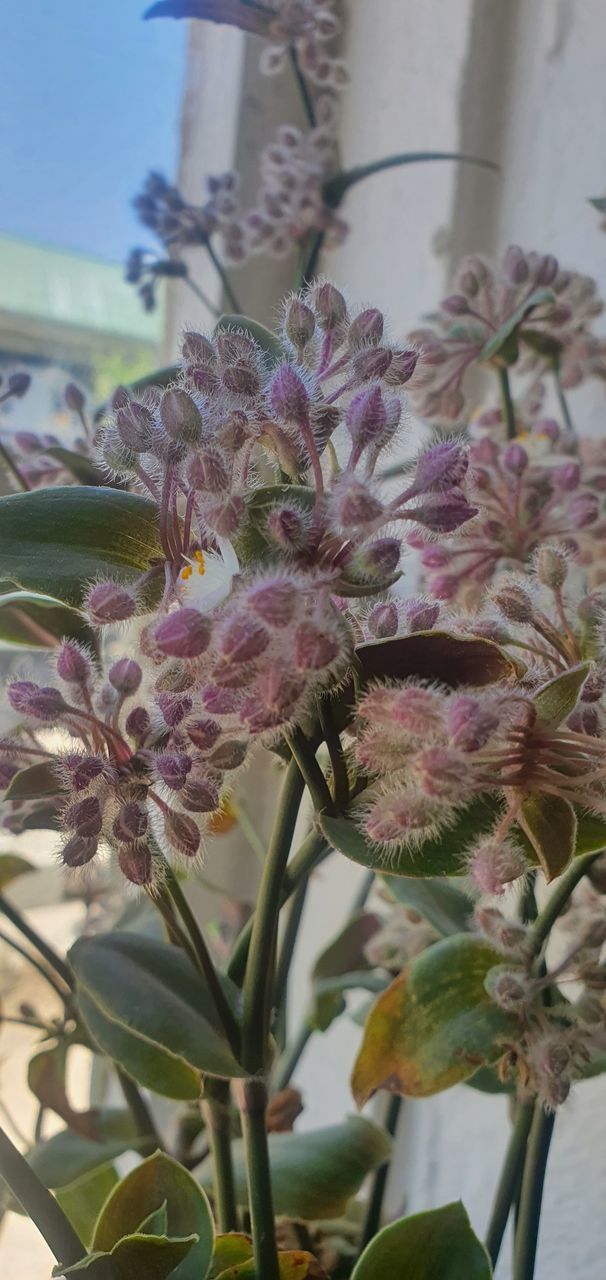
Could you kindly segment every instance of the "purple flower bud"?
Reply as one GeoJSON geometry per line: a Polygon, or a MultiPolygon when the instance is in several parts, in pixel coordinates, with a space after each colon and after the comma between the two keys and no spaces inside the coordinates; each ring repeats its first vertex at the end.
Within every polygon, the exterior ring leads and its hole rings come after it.
{"type": "Polygon", "coordinates": [[[390,386],[403,386],[410,380],[415,371],[419,358],[419,353],[411,348],[395,351],[390,365],[385,375],[385,381],[390,386]]]}
{"type": "Polygon", "coordinates": [[[203,689],[201,695],[201,702],[205,709],[212,715],[227,715],[237,712],[239,705],[239,695],[235,692],[209,683],[203,689]]]}
{"type": "Polygon", "coordinates": [[[174,752],[165,752],[154,757],[155,766],[159,776],[165,782],[167,786],[174,790],[179,790],[184,786],[192,766],[192,759],[184,753],[174,752]]]}
{"type": "Polygon", "coordinates": [[[269,635],[264,625],[248,615],[241,613],[232,616],[222,630],[219,640],[219,650],[223,657],[233,663],[246,663],[252,661],[263,653],[269,643],[269,635]]]}
{"type": "Polygon", "coordinates": [[[599,501],[597,495],[586,490],[575,495],[571,500],[569,507],[569,515],[573,529],[581,529],[593,524],[599,517],[599,501]]]}
{"type": "Polygon", "coordinates": [[[514,442],[508,445],[502,452],[501,459],[503,467],[513,475],[520,477],[524,472],[528,465],[528,455],[525,449],[520,445],[514,442]]]}
{"type": "Polygon", "coordinates": [[[214,746],[221,733],[221,727],[217,722],[207,718],[203,719],[201,718],[188,723],[186,730],[187,735],[192,743],[200,750],[208,750],[214,746]]]}
{"type": "Polygon", "coordinates": [[[217,356],[214,348],[210,340],[200,333],[189,331],[182,336],[181,351],[184,362],[202,367],[215,365],[217,361],[217,356]]]}
{"type": "Polygon", "coordinates": [[[295,667],[300,671],[317,671],[325,669],[331,665],[339,655],[340,649],[338,638],[311,621],[307,621],[300,624],[295,633],[293,658],[295,667]]]}
{"type": "Polygon", "coordinates": [[[115,415],[116,429],[124,445],[135,453],[143,453],[151,450],[154,443],[155,431],[155,425],[153,415],[147,407],[133,400],[127,399],[125,403],[116,408],[115,415]]]}
{"type": "Polygon", "coordinates": [[[423,567],[432,570],[442,568],[450,563],[450,553],[446,548],[435,544],[430,544],[422,547],[421,560],[423,567]]]}
{"type": "Polygon", "coordinates": [[[19,766],[7,760],[0,759],[0,790],[5,790],[9,785],[13,778],[19,771],[19,766]]]}
{"type": "Polygon", "coordinates": [[[380,603],[374,606],[369,615],[367,621],[368,630],[373,637],[380,639],[391,637],[397,635],[399,624],[399,617],[397,605],[392,601],[384,603],[380,603]]]}
{"type": "Polygon", "coordinates": [[[66,385],[64,393],[65,402],[68,409],[72,412],[82,415],[84,411],[86,403],[85,397],[81,389],[75,383],[71,382],[66,385]]]}
{"type": "Polygon", "coordinates": [[[142,669],[136,661],[125,657],[116,661],[109,670],[108,678],[111,685],[123,696],[132,696],[140,686],[142,678],[142,669]]]}
{"type": "Polygon", "coordinates": [[[248,590],[246,598],[248,604],[261,619],[270,626],[281,627],[287,626],[293,617],[297,601],[297,589],[293,581],[286,578],[277,577],[273,579],[263,580],[255,584],[248,590]]]}
{"type": "Polygon", "coordinates": [[[155,643],[159,651],[167,656],[185,659],[194,659],[201,655],[208,647],[211,636],[212,627],[208,617],[191,607],[182,607],[168,614],[154,629],[153,635],[155,643]]]}
{"type": "Polygon", "coordinates": [[[211,813],[219,807],[219,794],[218,789],[214,782],[207,778],[197,777],[189,779],[180,796],[180,802],[187,811],[198,813],[211,813]]]}
{"type": "Polygon", "coordinates": [[[66,705],[62,695],[58,689],[50,686],[45,687],[29,681],[15,681],[8,686],[8,697],[11,707],[16,711],[42,721],[53,721],[65,711],[66,705]]]}
{"type": "Polygon", "coordinates": [[[64,814],[64,821],[67,828],[75,831],[80,837],[98,837],[102,828],[102,814],[99,800],[94,796],[89,796],[71,805],[64,814]]]}
{"type": "Polygon", "coordinates": [[[573,492],[579,485],[581,473],[579,464],[571,461],[563,464],[553,469],[550,473],[551,478],[556,487],[564,492],[573,492]]]}
{"type": "Polygon", "coordinates": [[[391,350],[383,347],[366,347],[356,352],[353,361],[353,375],[358,382],[365,382],[382,379],[386,375],[391,365],[393,357],[391,350]]]}
{"type": "Polygon", "coordinates": [[[96,625],[101,626],[128,620],[136,613],[136,601],[134,596],[123,586],[113,582],[100,582],[90,588],[86,602],[86,608],[91,621],[96,625]]]}
{"type": "Polygon", "coordinates": [[[167,841],[177,854],[186,857],[196,857],[200,844],[200,832],[194,820],[173,810],[168,810],[164,815],[164,829],[167,841]]]}
{"type": "Polygon", "coordinates": [[[151,724],[149,714],[144,706],[136,706],[129,713],[126,720],[125,727],[127,735],[138,741],[142,740],[148,732],[151,724]]]}
{"type": "Polygon", "coordinates": [[[285,321],[285,333],[298,352],[302,352],[312,339],[315,329],[315,317],[313,311],[298,298],[293,298],[288,305],[285,321]]]}
{"type": "Polygon", "coordinates": [[[283,363],[273,377],[269,391],[270,403],[275,414],[285,421],[298,424],[307,424],[309,417],[309,395],[304,382],[293,366],[287,363],[283,363]]]}
{"type": "Polygon", "coordinates": [[[89,658],[75,642],[64,640],[57,651],[56,666],[58,676],[67,683],[71,683],[81,686],[86,684],[91,674],[91,664],[89,658]]]}
{"type": "Polygon", "coordinates": [[[266,532],[271,539],[286,550],[294,551],[304,546],[308,536],[308,523],[303,512],[294,506],[275,507],[269,514],[266,521],[266,532]]]}
{"type": "Polygon", "coordinates": [[[389,576],[396,572],[399,566],[401,553],[401,541],[396,538],[386,537],[377,540],[365,547],[358,559],[361,570],[372,576],[389,576]]]}
{"type": "Polygon", "coordinates": [[[192,710],[192,698],[187,693],[162,691],[158,694],[156,699],[158,707],[168,727],[173,728],[177,727],[185,717],[192,710]]]}
{"type": "Polygon", "coordinates": [[[231,771],[240,767],[244,761],[249,747],[245,741],[234,739],[222,739],[213,750],[208,759],[213,768],[222,771],[231,771]]]}
{"type": "Polygon", "coordinates": [[[113,834],[118,841],[125,843],[131,843],[142,838],[146,833],[148,825],[148,818],[144,807],[135,801],[128,801],[122,805],[113,824],[113,834]]]}
{"type": "Polygon", "coordinates": [[[378,445],[385,439],[387,424],[387,414],[380,386],[375,386],[369,389],[358,392],[352,399],[347,409],[346,416],[346,424],[352,438],[359,451],[364,450],[370,444],[378,445]]]}
{"type": "Polygon", "coordinates": [[[535,422],[532,427],[533,434],[544,436],[554,443],[560,438],[561,432],[560,425],[555,419],[543,418],[535,422]]]}
{"type": "Polygon", "coordinates": [[[103,773],[104,763],[101,757],[80,755],[72,753],[63,760],[63,765],[68,775],[70,784],[76,792],[85,790],[103,773]]]}
{"type": "Polygon", "coordinates": [[[159,408],[162,425],[170,439],[182,444],[191,445],[198,445],[202,438],[204,427],[202,416],[193,399],[187,392],[180,388],[168,388],[163,394],[159,408]]]}
{"type": "Polygon", "coordinates": [[[384,509],[380,501],[376,498],[367,485],[350,473],[344,473],[335,486],[333,493],[334,512],[338,524],[345,529],[362,527],[369,524],[374,524],[383,514],[384,509]]]}
{"type": "Polygon", "coordinates": [[[75,835],[67,841],[62,850],[62,858],[65,865],[71,869],[79,868],[89,863],[97,852],[98,843],[95,838],[75,835]]]}
{"type": "Polygon", "coordinates": [[[424,502],[410,512],[411,518],[435,533],[445,533],[452,532],[477,514],[478,508],[469,505],[463,495],[452,492],[447,492],[443,494],[428,494],[424,502]]]}
{"type": "Polygon", "coordinates": [[[522,250],[517,245],[512,245],[506,251],[503,260],[503,273],[510,282],[515,285],[519,285],[523,284],[528,280],[530,272],[528,262],[526,257],[522,250]]]}
{"type": "Polygon", "coordinates": [[[413,495],[441,491],[460,485],[466,474],[468,467],[468,459],[464,449],[453,441],[445,441],[435,445],[422,454],[417,463],[412,490],[413,495]]]}
{"type": "Polygon", "coordinates": [[[188,472],[188,482],[194,489],[203,490],[217,494],[223,494],[229,490],[230,482],[229,474],[224,460],[217,449],[209,447],[199,452],[192,458],[188,472]]]}
{"type": "Polygon", "coordinates": [[[31,384],[31,377],[28,373],[22,372],[17,372],[9,375],[7,384],[8,390],[13,397],[20,399],[27,393],[31,384]]]}
{"type": "Polygon", "coordinates": [[[440,305],[442,310],[446,312],[448,315],[459,316],[468,314],[470,309],[468,299],[462,294],[452,294],[443,299],[440,305]]]}
{"type": "Polygon", "coordinates": [[[212,505],[209,503],[206,509],[207,522],[218,535],[231,539],[239,530],[246,512],[246,505],[243,497],[237,494],[232,494],[226,502],[222,501],[212,505]]]}
{"type": "Polygon", "coordinates": [[[380,343],[383,337],[384,329],[384,316],[377,308],[370,308],[361,312],[350,324],[347,337],[348,346],[353,350],[380,343]]]}
{"type": "Polygon", "coordinates": [[[493,603],[506,620],[524,624],[532,623],[534,616],[534,608],[529,594],[521,587],[515,584],[509,584],[495,590],[492,594],[493,603]]]}
{"type": "Polygon", "coordinates": [[[466,695],[462,695],[453,699],[449,705],[447,715],[447,727],[451,742],[453,747],[464,752],[474,752],[482,748],[498,727],[499,717],[492,708],[486,707],[476,698],[466,695]]]}
{"type": "Polygon", "coordinates": [[[347,318],[347,306],[343,296],[329,281],[315,287],[312,297],[312,304],[321,327],[327,333],[333,332],[339,328],[347,318]]]}
{"type": "Polygon", "coordinates": [[[546,254],[540,260],[535,276],[536,285],[549,286],[553,284],[557,276],[559,268],[558,260],[554,255],[546,254]]]}
{"type": "Polygon", "coordinates": [[[440,606],[437,602],[420,599],[412,599],[403,602],[403,612],[411,632],[431,630],[439,619],[440,611],[440,606]]]}
{"type": "Polygon", "coordinates": [[[544,544],[539,549],[536,555],[535,565],[537,577],[540,582],[552,590],[559,591],[565,582],[568,570],[565,556],[559,551],[544,544]]]}
{"type": "Polygon", "coordinates": [[[141,887],[149,885],[153,882],[153,861],[151,852],[147,845],[133,844],[118,851],[118,862],[120,869],[127,880],[137,886],[141,887]]]}

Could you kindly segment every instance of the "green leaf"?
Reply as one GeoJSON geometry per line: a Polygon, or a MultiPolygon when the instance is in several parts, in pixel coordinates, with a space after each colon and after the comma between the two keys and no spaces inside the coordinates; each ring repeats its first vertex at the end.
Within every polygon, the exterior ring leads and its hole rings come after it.
{"type": "MultiPolygon", "coordinates": [[[[235,1059],[218,1019],[213,999],[202,975],[198,973],[187,955],[175,947],[140,935],[116,932],[109,934],[79,939],[68,954],[77,980],[78,993],[85,995],[82,1012],[92,1036],[96,1038],[97,1023],[89,1018],[91,1001],[102,1017],[127,1034],[124,1038],[116,1037],[114,1052],[117,1060],[133,1075],[137,1066],[131,1055],[131,1041],[134,1037],[165,1058],[166,1082],[157,1081],[153,1088],[170,1096],[183,1096],[170,1090],[175,1087],[170,1068],[175,1063],[224,1078],[245,1075],[244,1070],[235,1059]]],[[[226,994],[235,999],[235,988],[225,980],[226,994]]],[[[148,1083],[139,1075],[134,1076],[143,1084],[148,1083]]]]}
{"type": "Polygon", "coordinates": [[[91,1243],[95,1226],[100,1212],[107,1198],[120,1180],[113,1164],[105,1164],[83,1175],[66,1186],[56,1190],[55,1197],[82,1241],[88,1247],[91,1243]]]}
{"type": "Polygon", "coordinates": [[[354,1268],[351,1280],[395,1280],[400,1278],[408,1280],[491,1280],[492,1269],[487,1251],[472,1230],[468,1216],[461,1202],[456,1202],[438,1209],[424,1212],[402,1219],[384,1228],[368,1245],[354,1268]]]}
{"type": "Polygon", "coordinates": [[[159,539],[157,507],[155,503],[141,496],[110,488],[99,489],[67,485],[0,497],[0,575],[26,590],[47,594],[67,604],[81,605],[88,583],[94,578],[105,575],[132,583],[156,561],[163,558],[159,539]]]}
{"type": "Polygon", "coordinates": [[[28,1162],[46,1187],[55,1190],[68,1187],[88,1174],[110,1164],[127,1150],[136,1150],[139,1140],[135,1137],[119,1137],[102,1141],[94,1141],[65,1129],[34,1146],[27,1155],[28,1162]]]}
{"type": "Polygon", "coordinates": [[[95,638],[78,611],[49,596],[28,592],[13,591],[0,596],[0,640],[6,643],[32,648],[53,648],[64,636],[94,647],[95,638]]]}
{"type": "Polygon", "coordinates": [[[371,869],[394,876],[416,877],[449,876],[463,875],[465,868],[462,855],[479,836],[493,827],[500,811],[498,802],[490,796],[478,798],[460,812],[451,826],[443,829],[440,834],[423,841],[412,850],[406,847],[386,853],[382,848],[368,842],[357,823],[351,819],[321,816],[320,825],[329,843],[352,860],[371,869]]]}
{"type": "Polygon", "coordinates": [[[33,873],[37,869],[27,860],[19,855],[10,853],[0,854],[0,893],[3,893],[12,881],[25,874],[33,873]]]}
{"type": "Polygon", "coordinates": [[[535,792],[530,794],[523,802],[517,819],[520,827],[530,842],[549,883],[562,872],[575,853],[577,832],[577,819],[573,806],[560,796],[535,792]]]}
{"type": "Polygon", "coordinates": [[[101,1051],[120,1064],[123,1070],[138,1083],[163,1096],[185,1101],[197,1101],[201,1092],[201,1073],[185,1062],[149,1043],[138,1035],[131,1034],[121,1025],[105,1017],[94,1002],[80,989],[79,994],[80,1013],[94,1043],[101,1051]]]}
{"type": "Polygon", "coordinates": [[[410,676],[430,680],[436,680],[450,688],[469,685],[478,686],[495,683],[519,674],[519,668],[507,653],[492,641],[471,637],[464,637],[441,631],[432,630],[403,636],[368,642],[357,646],[356,653],[364,684],[376,679],[403,679],[410,676]]]}
{"type": "Polygon", "coordinates": [[[576,706],[582,689],[590,669],[590,663],[583,663],[554,678],[540,688],[532,699],[537,715],[537,727],[552,729],[556,728],[570,717],[576,706]]]}
{"type": "Polygon", "coordinates": [[[354,1068],[351,1089],[360,1107],[379,1089],[415,1097],[429,1096],[468,1078],[482,1066],[493,1063],[501,1055],[500,1038],[516,1026],[515,1019],[501,1010],[491,1001],[484,984],[487,972],[503,958],[480,938],[464,934],[451,937],[433,945],[413,960],[374,1005],[365,1028],[363,1043],[354,1068]]]}
{"type": "Polygon", "coordinates": [[[92,460],[84,455],[64,448],[60,446],[53,446],[44,450],[44,454],[56,460],[61,466],[65,470],[77,480],[79,484],[87,486],[104,486],[108,483],[106,475],[96,467],[92,460]]]}
{"type": "Polygon", "coordinates": [[[575,850],[575,857],[588,853],[597,852],[606,848],[606,820],[586,810],[577,808],[577,830],[575,850]]]}
{"type": "Polygon", "coordinates": [[[219,1280],[226,1269],[239,1265],[250,1260],[253,1256],[253,1250],[251,1238],[241,1233],[234,1232],[216,1236],[214,1253],[207,1280],[219,1280]]]}
{"type": "Polygon", "coordinates": [[[471,164],[499,172],[499,166],[492,161],[455,152],[422,152],[398,153],[339,173],[325,182],[323,189],[324,200],[331,208],[337,208],[350,188],[367,178],[389,169],[425,162],[446,161],[453,161],[471,164]]]}
{"type": "Polygon", "coordinates": [[[108,1252],[96,1251],[75,1264],[66,1268],[61,1265],[54,1268],[52,1274],[57,1277],[68,1277],[89,1273],[90,1280],[107,1276],[107,1271],[100,1268],[110,1258],[112,1280],[167,1280],[168,1276],[178,1276],[196,1246],[196,1237],[172,1238],[149,1236],[136,1233],[123,1238],[108,1252]]]}
{"type": "Polygon", "coordinates": [[[246,316],[238,314],[224,314],[219,318],[215,330],[215,334],[231,330],[244,333],[254,341],[261,350],[269,366],[275,366],[285,359],[285,354],[278,336],[260,323],[246,316]]]}
{"type": "Polygon", "coordinates": [[[473,916],[473,904],[467,896],[445,879],[401,877],[385,875],[383,881],[396,900],[415,910],[444,937],[467,931],[473,916]]]}
{"type": "Polygon", "coordinates": [[[4,794],[3,801],[28,801],[46,798],[50,796],[59,796],[61,792],[61,786],[56,772],[48,763],[38,763],[21,770],[14,776],[4,794]]]}
{"type": "Polygon", "coordinates": [[[513,313],[488,341],[480,353],[478,359],[485,362],[489,362],[502,355],[508,342],[532,311],[545,304],[554,303],[556,299],[553,290],[546,288],[542,288],[535,291],[515,309],[513,313]]]}
{"type": "Polygon", "coordinates": [[[149,1213],[139,1225],[138,1230],[141,1234],[150,1235],[167,1235],[168,1231],[168,1205],[166,1199],[158,1208],[149,1213]]]}
{"type": "Polygon", "coordinates": [[[158,1152],[137,1166],[117,1186],[103,1208],[94,1234],[93,1248],[109,1252],[124,1236],[140,1230],[140,1224],[165,1206],[168,1231],[171,1237],[195,1237],[185,1259],[174,1270],[174,1280],[199,1280],[207,1275],[213,1253],[215,1236],[212,1216],[206,1195],[194,1178],[183,1166],[164,1153],[158,1152]]]}
{"type": "MultiPolygon", "coordinates": [[[[319,1269],[317,1259],[311,1254],[302,1250],[279,1252],[278,1257],[280,1280],[307,1280],[307,1278],[318,1278],[326,1274],[319,1269]]],[[[218,1274],[217,1280],[260,1280],[253,1258],[227,1269],[218,1274]]]]}
{"type": "Polygon", "coordinates": [[[312,1025],[318,1030],[325,1031],[346,1006],[342,991],[361,985],[360,980],[367,976],[371,967],[365,956],[365,946],[380,927],[380,919],[375,913],[361,912],[350,920],[318,958],[312,971],[312,1003],[309,1018],[312,1025]]]}
{"type": "MultiPolygon", "coordinates": [[[[314,1131],[270,1134],[268,1140],[276,1214],[315,1220],[342,1216],[350,1198],[357,1193],[366,1175],[389,1158],[392,1143],[384,1130],[366,1118],[354,1116],[340,1124],[314,1131]]],[[[242,1141],[236,1140],[233,1144],[236,1190],[239,1205],[247,1205],[246,1164],[242,1141]]],[[[208,1158],[196,1172],[203,1186],[212,1188],[212,1162],[208,1158]]]]}

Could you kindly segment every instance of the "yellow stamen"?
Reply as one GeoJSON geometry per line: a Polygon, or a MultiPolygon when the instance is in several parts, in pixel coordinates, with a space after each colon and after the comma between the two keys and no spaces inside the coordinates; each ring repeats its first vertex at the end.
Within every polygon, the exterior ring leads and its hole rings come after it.
{"type": "Polygon", "coordinates": [[[198,573],[203,576],[205,572],[205,561],[203,553],[199,550],[194,551],[194,558],[198,564],[198,573]]]}
{"type": "Polygon", "coordinates": [[[183,581],[187,581],[191,576],[193,571],[191,565],[186,565],[181,571],[180,576],[183,581]]]}

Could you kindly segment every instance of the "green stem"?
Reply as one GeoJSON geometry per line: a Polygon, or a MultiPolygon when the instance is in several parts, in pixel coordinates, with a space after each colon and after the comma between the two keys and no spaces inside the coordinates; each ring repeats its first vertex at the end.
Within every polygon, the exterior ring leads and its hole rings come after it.
{"type": "Polygon", "coordinates": [[[198,924],[177,878],[171,868],[167,866],[165,877],[165,886],[187,932],[198,968],[205,978],[214,1002],[219,1020],[225,1032],[235,1056],[239,1056],[241,1045],[240,1028],[221,985],[217,971],[198,924]]]}
{"type": "Polygon", "coordinates": [[[71,1003],[71,993],[65,990],[43,964],[30,953],[15,940],[0,930],[0,940],[12,949],[28,962],[43,978],[52,988],[64,1004],[69,1007],[71,1003]]]}
{"type": "Polygon", "coordinates": [[[304,788],[304,780],[295,758],[287,768],[262,877],[253,924],[243,990],[242,1063],[252,1076],[264,1068],[266,1056],[272,995],[276,942],[280,907],[282,900],[282,884],[304,788]]]}
{"type": "Polygon", "coordinates": [[[311,129],[316,127],[317,122],[313,103],[306,80],[301,69],[297,53],[295,48],[291,46],[289,51],[289,55],[294,77],[298,86],[307,121],[311,129]]]}
{"type": "Polygon", "coordinates": [[[553,373],[556,393],[565,428],[574,435],[575,431],[566,396],[561,381],[559,365],[559,361],[557,357],[553,360],[553,373]]]}
{"type": "Polygon", "coordinates": [[[356,915],[365,908],[369,895],[374,885],[376,873],[371,870],[366,873],[353,900],[351,910],[351,916],[356,915]]]}
{"type": "Polygon", "coordinates": [[[30,487],[17,464],[16,464],[11,455],[2,442],[0,442],[0,456],[9,472],[16,481],[22,491],[29,491],[30,487]]]}
{"type": "MultiPolygon", "coordinates": [[[[387,1159],[375,1173],[366,1218],[362,1232],[360,1243],[360,1254],[364,1250],[380,1229],[384,1196],[390,1167],[390,1163],[387,1159]]],[[[395,1137],[398,1125],[403,1100],[400,1095],[393,1095],[389,1101],[385,1123],[385,1127],[390,1136],[395,1137]]]]}
{"type": "Polygon", "coordinates": [[[279,1017],[285,1018],[287,1000],[289,975],[304,910],[309,884],[309,880],[302,880],[295,891],[288,910],[286,923],[281,941],[274,988],[274,1005],[279,1017]]]}
{"type": "Polygon", "coordinates": [[[72,973],[68,965],[50,945],[30,926],[21,914],[4,896],[0,894],[0,911],[31,944],[46,961],[51,968],[62,978],[71,991],[74,987],[74,981],[72,973]]]}
{"type": "Polygon", "coordinates": [[[238,1214],[234,1175],[231,1140],[230,1086],[228,1081],[223,1081],[207,1078],[204,1087],[204,1110],[213,1164],[213,1178],[215,1209],[218,1228],[222,1234],[238,1230],[238,1214]]]}
{"type": "Polygon", "coordinates": [[[508,369],[504,366],[499,366],[497,372],[500,388],[502,408],[507,434],[507,440],[514,440],[516,436],[515,408],[512,397],[508,369]]]}
{"type": "Polygon", "coordinates": [[[0,1174],[16,1199],[42,1235],[59,1264],[67,1267],[80,1261],[86,1254],[86,1249],[55,1199],[43,1184],[11,1141],[5,1132],[0,1126],[0,1174]]]}
{"type": "Polygon", "coordinates": [[[321,768],[317,761],[314,747],[298,727],[293,732],[289,741],[289,745],[303,779],[309,792],[317,813],[323,813],[334,814],[335,810],[332,796],[321,768]]]}
{"type": "Polygon", "coordinates": [[[278,1061],[273,1082],[274,1091],[278,1093],[285,1089],[291,1080],[315,1030],[308,1021],[304,1020],[297,1035],[291,1044],[287,1046],[283,1054],[278,1061]]]}
{"type": "Polygon", "coordinates": [[[595,860],[601,855],[597,852],[576,857],[558,880],[545,906],[538,916],[529,933],[529,945],[533,955],[538,955],[547,937],[569,899],[573,891],[595,860]]]}
{"type": "Polygon", "coordinates": [[[320,725],[329,754],[332,769],[334,798],[338,810],[345,810],[349,802],[349,779],[347,765],[343,752],[340,735],[335,725],[331,706],[326,699],[320,699],[319,706],[319,715],[320,725]]]}
{"type": "MultiPolygon", "coordinates": [[[[304,841],[286,869],[282,883],[280,895],[280,908],[288,901],[301,881],[309,875],[312,870],[331,854],[332,850],[328,845],[324,836],[320,832],[312,831],[304,841]]],[[[228,967],[228,975],[240,986],[243,980],[255,917],[254,914],[241,931],[234,946],[228,967]]]]}
{"type": "Polygon", "coordinates": [[[300,259],[295,281],[295,290],[299,290],[312,284],[317,271],[319,261],[323,248],[325,237],[325,231],[312,232],[303,243],[300,259]]]}
{"type": "Polygon", "coordinates": [[[267,1093],[264,1083],[260,1080],[236,1081],[235,1087],[238,1097],[245,1146],[251,1223],[253,1242],[255,1274],[263,1280],[280,1280],[275,1230],[275,1224],[266,1122],[267,1093]]]}
{"type": "Polygon", "coordinates": [[[220,279],[225,294],[230,306],[235,313],[240,314],[241,308],[226,271],[223,265],[209,240],[206,245],[206,247],[210,258],[220,279]]]}
{"type": "Polygon", "coordinates": [[[541,1209],[546,1168],[556,1116],[545,1112],[539,1101],[534,1108],[522,1183],[519,1214],[516,1232],[514,1255],[513,1280],[533,1280],[537,1250],[541,1209]]]}
{"type": "Polygon", "coordinates": [[[123,1095],[131,1113],[139,1139],[144,1140],[138,1145],[141,1155],[148,1156],[164,1149],[162,1141],[159,1135],[151,1112],[136,1083],[121,1070],[116,1068],[119,1082],[123,1095]]]}
{"type": "Polygon", "coordinates": [[[534,1112],[533,1103],[520,1104],[512,1130],[494,1201],[486,1237],[486,1247],[495,1268],[499,1256],[504,1234],[512,1207],[518,1194],[528,1139],[534,1112]]]}

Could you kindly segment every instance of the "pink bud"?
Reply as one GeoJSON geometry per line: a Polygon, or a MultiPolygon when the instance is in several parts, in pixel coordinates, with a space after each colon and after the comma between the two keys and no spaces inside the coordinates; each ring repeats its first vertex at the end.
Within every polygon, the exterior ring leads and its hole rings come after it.
{"type": "Polygon", "coordinates": [[[27,681],[15,681],[8,686],[8,697],[11,707],[16,711],[30,716],[35,719],[43,721],[53,721],[66,710],[66,705],[62,695],[58,689],[50,686],[43,686],[27,681]]]}
{"type": "Polygon", "coordinates": [[[91,673],[91,664],[89,658],[76,643],[64,639],[57,652],[56,663],[57,673],[65,682],[80,685],[86,684],[91,673]]]}
{"type": "Polygon", "coordinates": [[[306,424],[309,417],[309,395],[302,379],[293,366],[287,363],[283,363],[275,374],[270,385],[269,396],[271,405],[274,412],[278,417],[288,422],[306,424]]]}
{"type": "Polygon", "coordinates": [[[148,823],[147,812],[137,801],[128,801],[122,805],[113,824],[113,833],[116,839],[124,843],[131,843],[142,838],[146,834],[148,823]]]}
{"type": "Polygon", "coordinates": [[[275,507],[269,514],[266,521],[266,530],[269,537],[281,547],[287,550],[296,550],[305,545],[309,532],[308,523],[303,512],[294,506],[285,505],[280,507],[275,507]]]}
{"type": "Polygon", "coordinates": [[[62,858],[65,865],[71,869],[75,869],[83,866],[89,863],[97,852],[98,843],[95,838],[76,835],[69,839],[63,847],[62,852],[62,858]]]}
{"type": "Polygon", "coordinates": [[[116,661],[109,670],[108,678],[112,686],[121,694],[125,696],[132,696],[139,688],[142,678],[142,669],[134,659],[123,658],[116,661]]]}
{"type": "Polygon", "coordinates": [[[206,684],[201,693],[201,702],[205,709],[212,715],[228,715],[236,712],[239,708],[239,697],[237,692],[220,687],[213,684],[206,684]]]}
{"type": "Polygon", "coordinates": [[[336,637],[312,622],[304,622],[299,625],[294,635],[293,658],[295,667],[301,671],[312,671],[325,669],[336,659],[340,651],[340,645],[336,637]]]}
{"type": "Polygon", "coordinates": [[[412,493],[417,494],[442,491],[461,484],[468,470],[468,459],[463,448],[453,441],[445,441],[437,444],[425,452],[417,462],[414,481],[412,487],[412,493]]]}
{"type": "Polygon", "coordinates": [[[89,590],[86,602],[86,608],[91,620],[96,625],[101,626],[128,620],[136,613],[136,601],[134,596],[123,586],[113,582],[101,582],[96,584],[89,590]]]}
{"type": "Polygon", "coordinates": [[[344,529],[354,529],[374,524],[383,514],[383,505],[375,496],[369,487],[351,473],[344,473],[335,484],[333,491],[333,500],[335,517],[339,525],[344,529]]]}
{"type": "Polygon", "coordinates": [[[387,425],[387,414],[380,386],[375,386],[369,389],[358,392],[352,399],[347,409],[346,416],[346,424],[354,442],[360,452],[370,444],[379,445],[385,437],[387,425]]]}
{"type": "Polygon", "coordinates": [[[185,659],[193,659],[199,656],[207,649],[211,636],[212,627],[208,617],[191,607],[181,607],[168,614],[154,629],[154,640],[160,652],[168,656],[185,659]]]}
{"type": "Polygon", "coordinates": [[[453,747],[464,752],[474,752],[482,748],[499,726],[499,717],[492,708],[484,706],[478,699],[467,695],[460,695],[450,701],[447,714],[447,728],[453,747]]]}
{"type": "Polygon", "coordinates": [[[219,639],[219,648],[221,655],[231,663],[246,663],[254,660],[263,653],[269,643],[269,634],[264,626],[253,618],[246,614],[240,613],[232,616],[222,630],[219,639]]]}
{"type": "Polygon", "coordinates": [[[557,258],[550,254],[546,254],[540,260],[535,276],[536,285],[549,286],[553,284],[557,276],[559,268],[559,264],[557,258]]]}
{"type": "Polygon", "coordinates": [[[192,708],[192,699],[187,693],[162,691],[157,696],[156,701],[166,723],[170,728],[175,728],[188,715],[192,708]]]}
{"type": "Polygon", "coordinates": [[[371,635],[378,639],[388,638],[397,635],[399,624],[399,617],[397,605],[392,601],[385,603],[381,603],[374,606],[367,620],[368,629],[371,635]]]}
{"type": "Polygon", "coordinates": [[[255,584],[248,590],[246,598],[248,604],[261,619],[271,627],[283,627],[288,625],[293,617],[297,601],[297,589],[294,582],[287,578],[277,577],[273,579],[262,580],[255,584]]]}

